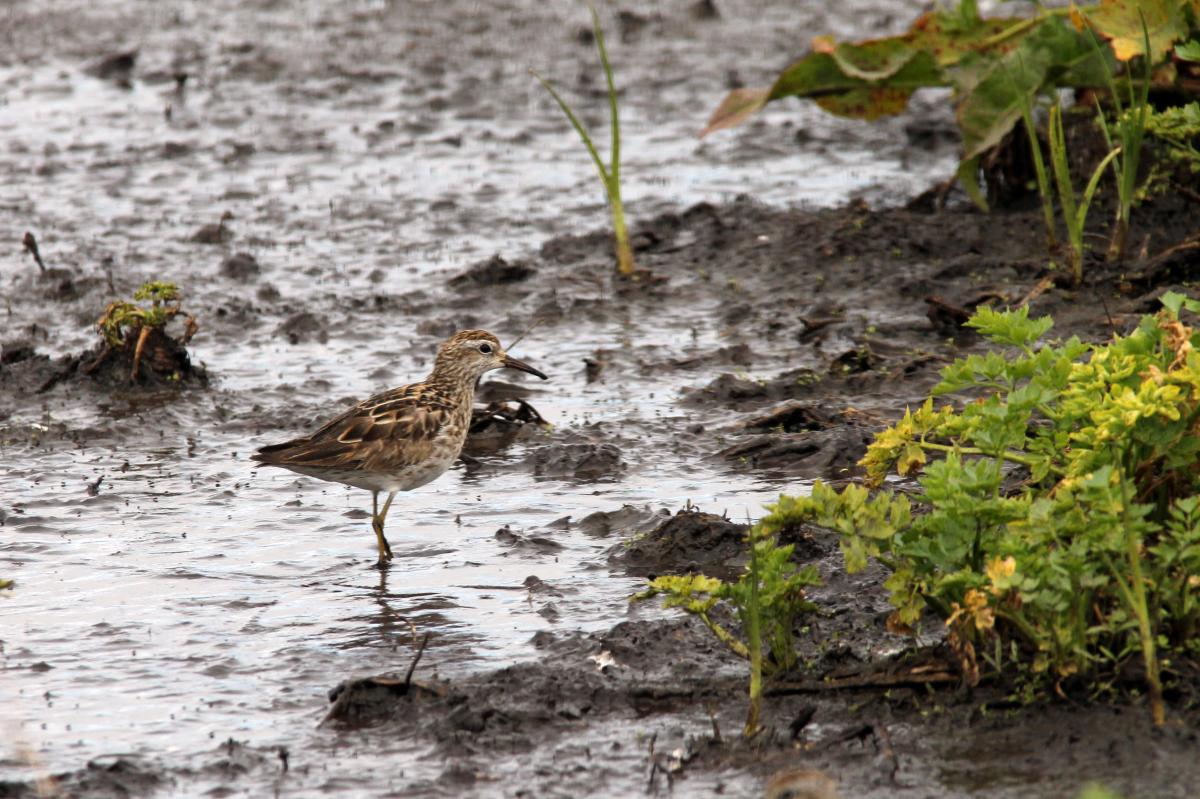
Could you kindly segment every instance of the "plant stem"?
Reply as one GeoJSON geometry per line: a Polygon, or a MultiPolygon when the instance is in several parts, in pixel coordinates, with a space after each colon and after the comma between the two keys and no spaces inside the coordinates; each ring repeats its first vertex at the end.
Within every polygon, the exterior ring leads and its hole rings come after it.
{"type": "Polygon", "coordinates": [[[698,613],[697,615],[708,628],[721,641],[734,653],[743,658],[750,659],[750,653],[746,646],[720,625],[712,620],[707,613],[698,613]]]}
{"type": "MultiPolygon", "coordinates": [[[[943,452],[971,455],[986,455],[990,457],[999,457],[1007,461],[1024,465],[1030,467],[1037,465],[1034,458],[1015,451],[1006,451],[1002,453],[986,453],[977,447],[955,446],[938,444],[921,441],[920,446],[925,449],[943,452]]],[[[1050,471],[1060,475],[1062,470],[1051,467],[1050,471]]]]}
{"type": "Polygon", "coordinates": [[[620,147],[621,141],[618,97],[601,25],[598,13],[594,6],[589,5],[599,54],[606,79],[610,111],[610,131],[611,153],[606,182],[606,188],[613,219],[615,244],[618,263],[618,273],[625,277],[631,277],[635,271],[635,265],[627,231],[620,188],[620,147]]]}
{"type": "Polygon", "coordinates": [[[1149,686],[1152,717],[1156,726],[1161,726],[1166,721],[1155,641],[1148,610],[1144,580],[1141,568],[1140,542],[1129,517],[1128,506],[1131,500],[1128,490],[1123,467],[1118,470],[1122,496],[1122,513],[1126,550],[1130,568],[1130,591],[1133,601],[1133,609],[1137,618],[1141,645],[1149,686]]]}
{"type": "Polygon", "coordinates": [[[1046,228],[1047,248],[1052,251],[1057,247],[1052,192],[1035,127],[1032,111],[1032,105],[1028,97],[1024,95],[1024,100],[1021,105],[1021,111],[1024,125],[1029,141],[1046,228]]]}
{"type": "Polygon", "coordinates": [[[605,165],[585,127],[551,83],[536,72],[531,72],[556,102],[582,141],[596,168],[610,206],[613,219],[615,245],[619,274],[630,278],[635,272],[635,263],[628,236],[620,190],[620,130],[617,93],[598,13],[594,7],[589,5],[593,21],[593,28],[601,62],[606,78],[610,111],[611,152],[610,163],[605,165]]]}
{"type": "Polygon", "coordinates": [[[750,589],[750,599],[746,614],[746,621],[750,668],[749,707],[743,735],[747,740],[757,734],[760,728],[760,723],[762,688],[762,656],[760,590],[760,578],[757,545],[754,539],[753,527],[748,535],[750,542],[750,560],[749,567],[750,589]]]}
{"type": "Polygon", "coordinates": [[[620,188],[614,176],[608,197],[612,214],[619,274],[626,277],[632,276],[635,271],[635,264],[627,230],[622,201],[620,197],[620,188]]]}

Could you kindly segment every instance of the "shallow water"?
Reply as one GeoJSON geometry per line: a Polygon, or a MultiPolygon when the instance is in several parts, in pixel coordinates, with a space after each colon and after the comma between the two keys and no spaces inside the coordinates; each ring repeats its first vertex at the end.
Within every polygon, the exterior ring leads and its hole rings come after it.
{"type": "MultiPolygon", "coordinates": [[[[10,404],[1,420],[0,574],[18,583],[0,602],[3,619],[4,776],[18,777],[72,768],[104,754],[193,755],[227,738],[290,748],[294,784],[367,791],[373,766],[405,754],[403,784],[437,777],[445,764],[424,761],[408,744],[319,730],[329,688],[345,677],[407,668],[415,635],[434,634],[421,671],[457,674],[531,656],[533,633],[606,629],[632,612],[625,601],[637,583],[610,571],[604,553],[617,542],[558,527],[538,530],[562,549],[524,552],[495,539],[497,528],[529,531],[630,503],[674,510],[689,502],[741,519],[793,484],[734,473],[671,444],[680,422],[679,389],[704,383],[716,373],[653,375],[626,368],[618,379],[588,385],[579,363],[602,345],[634,358],[684,358],[722,344],[713,308],[695,308],[695,320],[587,319],[524,340],[518,353],[553,376],[530,399],[561,431],[606,428],[622,435],[626,470],[602,483],[534,478],[519,444],[471,469],[460,464],[433,485],[400,497],[388,522],[396,560],[385,581],[374,569],[367,494],[281,472],[253,470],[245,457],[255,447],[300,431],[356,397],[423,375],[433,338],[412,343],[414,324],[463,311],[370,312],[353,301],[439,288],[450,271],[498,251],[509,258],[533,251],[548,237],[603,227],[606,213],[584,152],[525,69],[536,66],[576,95],[595,54],[573,36],[587,16],[569,4],[516,3],[488,12],[475,3],[115,4],[102,9],[68,2],[12,4],[0,22],[15,55],[0,71],[0,207],[16,229],[36,231],[47,263],[128,292],[150,274],[179,282],[203,328],[191,348],[215,378],[214,388],[167,404],[133,407],[63,390],[10,404]],[[254,288],[220,276],[220,260],[238,250],[253,253],[282,299],[250,299],[254,288]],[[131,89],[85,74],[80,67],[130,44],[142,47],[131,89]],[[299,309],[324,316],[329,339],[291,343],[275,329],[299,309]],[[229,211],[235,240],[222,248],[189,242],[192,233],[229,211]],[[175,67],[191,76],[182,95],[168,78],[175,67]],[[528,589],[533,574],[557,594],[528,589]]],[[[873,127],[837,120],[796,104],[702,143],[693,136],[724,91],[727,63],[740,64],[752,84],[769,74],[760,52],[786,53],[802,24],[772,3],[709,24],[689,20],[684,3],[661,6],[661,26],[611,47],[624,98],[626,200],[632,218],[749,191],[769,203],[840,203],[853,196],[900,198],[950,170],[949,148],[914,157],[897,122],[873,127]]],[[[8,312],[3,338],[39,323],[38,350],[57,355],[84,348],[108,290],[102,285],[58,305],[42,298],[29,261],[11,249],[0,266],[8,312]]],[[[886,4],[847,4],[825,29],[887,22],[886,4]]],[[[535,309],[520,307],[481,322],[510,338],[535,309]]]]}

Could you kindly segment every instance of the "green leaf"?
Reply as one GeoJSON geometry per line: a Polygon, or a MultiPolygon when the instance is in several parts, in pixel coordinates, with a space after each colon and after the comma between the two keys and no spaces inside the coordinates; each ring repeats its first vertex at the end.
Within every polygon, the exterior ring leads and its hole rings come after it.
{"type": "Polygon", "coordinates": [[[958,166],[956,173],[959,182],[973,203],[985,213],[989,211],[989,207],[986,197],[979,184],[979,178],[980,158],[977,156],[972,158],[963,159],[958,166]]]}
{"type": "Polygon", "coordinates": [[[1187,25],[1183,15],[1183,4],[1178,0],[1102,0],[1096,9],[1075,9],[1088,23],[1108,38],[1116,58],[1125,61],[1146,53],[1146,36],[1143,32],[1143,18],[1145,23],[1145,34],[1148,34],[1151,60],[1157,61],[1167,54],[1174,43],[1187,35],[1187,25]]]}
{"type": "Polygon", "coordinates": [[[1183,294],[1173,291],[1167,291],[1159,298],[1164,307],[1177,317],[1186,298],[1183,294]]]}
{"type": "Polygon", "coordinates": [[[1189,42],[1177,45],[1174,52],[1177,57],[1183,60],[1193,62],[1200,62],[1200,40],[1191,40],[1189,42]]]}
{"type": "Polygon", "coordinates": [[[977,57],[966,60],[950,73],[960,99],[956,117],[963,132],[965,158],[973,158],[996,145],[1021,117],[1021,109],[1031,98],[1055,85],[1104,86],[1108,77],[1108,70],[1091,34],[1079,33],[1058,17],[1050,17],[1031,31],[1015,49],[998,59],[977,57]]]}
{"type": "Polygon", "coordinates": [[[1054,326],[1052,317],[1046,316],[1030,320],[1028,306],[1009,311],[998,311],[986,306],[981,306],[966,324],[980,332],[980,334],[997,343],[1020,348],[1027,348],[1044,336],[1054,326]]]}

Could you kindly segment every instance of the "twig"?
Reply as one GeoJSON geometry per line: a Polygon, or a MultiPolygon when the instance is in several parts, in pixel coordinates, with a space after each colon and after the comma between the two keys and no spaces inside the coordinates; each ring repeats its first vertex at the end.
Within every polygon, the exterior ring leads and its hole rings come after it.
{"type": "Polygon", "coordinates": [[[539,326],[541,325],[544,320],[541,316],[534,319],[528,327],[509,344],[507,349],[512,349],[530,333],[539,326]]]}
{"type": "Polygon", "coordinates": [[[412,661],[406,674],[404,683],[407,688],[410,684],[415,670],[424,652],[431,635],[427,632],[423,637],[417,652],[412,661]]]}
{"type": "Polygon", "coordinates": [[[715,743],[722,743],[722,737],[718,719],[711,702],[705,704],[710,717],[713,733],[712,741],[715,743]]]}
{"type": "Polygon", "coordinates": [[[22,241],[24,249],[31,254],[42,273],[46,273],[47,269],[40,254],[36,240],[33,234],[27,231],[24,235],[22,241]]]}
{"type": "Polygon", "coordinates": [[[844,678],[832,678],[821,680],[810,680],[776,683],[765,689],[764,694],[778,696],[848,689],[862,689],[905,686],[920,686],[930,684],[948,684],[960,682],[961,677],[957,673],[947,670],[932,670],[924,672],[914,670],[898,674],[860,675],[844,678]]]}
{"type": "Polygon", "coordinates": [[[140,329],[133,357],[133,363],[130,378],[130,382],[137,382],[140,364],[146,341],[148,340],[151,330],[149,326],[143,325],[140,329]]]}
{"type": "Polygon", "coordinates": [[[896,775],[899,769],[899,764],[898,759],[895,753],[890,734],[885,726],[879,723],[874,723],[873,728],[876,738],[877,744],[881,744],[881,753],[890,760],[892,765],[888,776],[889,780],[892,784],[896,784],[896,775]]]}

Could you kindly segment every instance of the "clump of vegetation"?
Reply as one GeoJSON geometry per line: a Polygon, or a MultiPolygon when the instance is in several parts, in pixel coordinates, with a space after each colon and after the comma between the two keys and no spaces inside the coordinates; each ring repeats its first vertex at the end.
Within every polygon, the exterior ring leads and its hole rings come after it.
{"type": "MultiPolygon", "coordinates": [[[[986,209],[987,204],[977,180],[982,156],[997,146],[1023,115],[1022,110],[1040,96],[1052,96],[1061,88],[1105,90],[1119,104],[1116,82],[1132,86],[1131,62],[1138,57],[1157,82],[1168,84],[1181,80],[1171,61],[1172,44],[1185,41],[1200,21],[1194,0],[1158,0],[1148,3],[1102,0],[1095,4],[1050,8],[1039,5],[1035,16],[983,18],[975,0],[961,0],[954,6],[938,8],[920,15],[903,35],[842,44],[825,35],[814,39],[810,53],[784,69],[770,88],[738,89],[729,94],[712,115],[705,133],[737,125],[767,104],[789,97],[810,97],[825,110],[838,115],[869,120],[902,112],[913,93],[922,88],[951,87],[964,149],[957,176],[974,201],[986,209]]],[[[1127,199],[1132,201],[1139,147],[1135,146],[1147,83],[1144,79],[1138,92],[1130,95],[1134,117],[1112,137],[1123,144],[1124,159],[1119,166],[1118,235],[1128,221],[1127,199]]],[[[1178,58],[1192,52],[1190,43],[1176,49],[1178,58]]]]}
{"type": "Polygon", "coordinates": [[[982,664],[998,673],[1017,671],[1032,684],[1053,685],[1083,679],[1097,692],[1114,689],[1121,668],[1139,659],[1154,721],[1164,722],[1163,684],[1200,659],[1200,440],[1200,335],[1182,321],[1181,311],[1200,312],[1200,302],[1169,292],[1159,313],[1144,317],[1135,331],[1098,346],[1078,341],[1041,342],[1052,326],[1051,318],[1029,319],[1027,311],[980,310],[969,323],[1001,349],[961,359],[944,369],[934,395],[967,392],[972,398],[960,407],[935,407],[933,398],[877,436],[863,460],[869,488],[879,488],[889,474],[920,475],[916,497],[851,485],[840,492],[817,482],[810,497],[784,497],[773,512],[787,523],[812,523],[838,531],[848,571],[860,570],[873,557],[891,569],[892,626],[915,627],[928,609],[944,621],[966,679],[977,682],[982,664]]]}
{"type": "Polygon", "coordinates": [[[1149,62],[1152,47],[1144,13],[1138,8],[1142,34],[1143,72],[1139,90],[1134,88],[1131,76],[1127,72],[1128,108],[1122,103],[1121,94],[1110,74],[1108,85],[1110,98],[1115,110],[1115,120],[1110,128],[1097,98],[1097,116],[1110,154],[1109,159],[1116,158],[1114,162],[1118,200],[1113,232],[1108,252],[1108,260],[1121,260],[1125,254],[1131,209],[1134,204],[1142,150],[1150,108],[1149,103],[1149,90],[1152,78],[1149,62]]]}
{"type": "Polygon", "coordinates": [[[555,100],[579,136],[596,166],[612,215],[619,275],[632,278],[636,270],[634,258],[626,224],[621,196],[620,171],[620,131],[617,93],[598,14],[594,7],[588,6],[592,16],[594,35],[607,84],[610,113],[611,158],[607,165],[603,162],[588,132],[571,108],[548,80],[534,71],[534,75],[555,100]]]}
{"type": "MultiPolygon", "coordinates": [[[[1069,252],[1069,265],[1075,285],[1082,282],[1085,248],[1083,236],[1088,211],[1105,170],[1124,150],[1119,146],[1111,149],[1096,167],[1082,195],[1077,199],[1072,183],[1061,108],[1056,104],[1050,107],[1049,122],[1049,131],[1051,162],[1057,188],[1061,214],[1068,234],[1069,252]]],[[[1118,212],[1118,218],[1125,221],[1126,228],[1118,227],[1121,231],[1127,228],[1128,212],[1126,207],[1124,217],[1118,212]]],[[[1124,158],[1124,165],[1134,162],[1136,175],[1136,159],[1124,158]]],[[[1120,251],[1124,251],[1124,237],[1122,233],[1120,251]]],[[[1119,185],[1123,185],[1123,178],[1119,178],[1119,185]]]]}
{"type": "Polygon", "coordinates": [[[664,594],[666,607],[679,607],[696,616],[733,652],[749,662],[749,707],[743,736],[750,738],[760,731],[761,702],[764,677],[794,668],[797,660],[793,637],[796,620],[801,614],[816,609],[805,597],[804,588],[821,583],[815,567],[797,568],[791,560],[793,545],[778,545],[778,535],[786,523],[785,516],[775,508],[769,508],[769,513],[748,531],[749,561],[742,576],[734,583],[702,575],[662,576],[651,581],[649,589],[634,597],[641,600],[664,594]],[[734,610],[745,635],[745,642],[714,620],[710,614],[718,602],[726,602],[734,610]]]}
{"type": "Polygon", "coordinates": [[[184,347],[199,329],[195,319],[182,311],[180,291],[173,283],[152,281],[142,285],[133,295],[133,301],[119,300],[111,302],[96,323],[103,340],[100,352],[96,359],[85,369],[85,373],[92,373],[118,353],[126,353],[131,363],[129,377],[130,382],[137,382],[141,373],[141,364],[147,352],[152,352],[155,372],[175,381],[181,379],[183,370],[191,370],[184,347]],[[182,314],[184,318],[184,330],[179,337],[170,337],[164,332],[169,321],[182,314]]]}

